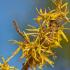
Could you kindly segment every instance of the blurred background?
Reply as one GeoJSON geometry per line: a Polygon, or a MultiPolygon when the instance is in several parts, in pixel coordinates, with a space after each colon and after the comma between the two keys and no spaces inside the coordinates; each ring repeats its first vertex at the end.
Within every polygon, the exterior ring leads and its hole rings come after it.
{"type": "MultiPolygon", "coordinates": [[[[7,40],[11,40],[13,39],[18,40],[22,40],[22,37],[18,35],[18,34],[15,29],[12,23],[13,20],[16,20],[19,25],[21,29],[22,32],[26,27],[27,24],[31,24],[32,25],[37,26],[35,21],[32,19],[35,18],[37,15],[36,8],[40,9],[40,8],[44,9],[50,7],[52,10],[53,6],[51,0],[0,0],[0,62],[2,62],[1,57],[2,56],[4,56],[5,60],[6,59],[10,56],[11,56],[14,51],[15,51],[18,46],[17,45],[13,45],[7,40]]],[[[50,66],[46,67],[45,65],[43,69],[44,70],[70,70],[70,31],[66,30],[65,32],[69,40],[69,41],[67,44],[63,39],[62,44],[63,48],[61,50],[61,48],[56,50],[56,51],[57,55],[56,53],[57,58],[55,60],[54,68],[53,68],[50,66]]],[[[20,63],[19,58],[20,57],[22,52],[20,50],[19,54],[17,54],[14,58],[9,61],[9,63],[11,66],[15,66],[18,67],[19,70],[21,70],[22,66],[22,62],[23,63],[25,59],[23,59],[20,63]]],[[[69,27],[70,29],[70,23],[65,26],[68,27],[69,27]]],[[[69,0],[65,0],[69,2],[70,5],[70,1],[69,0]]],[[[70,6],[69,4],[69,8],[70,10],[70,6]]]]}

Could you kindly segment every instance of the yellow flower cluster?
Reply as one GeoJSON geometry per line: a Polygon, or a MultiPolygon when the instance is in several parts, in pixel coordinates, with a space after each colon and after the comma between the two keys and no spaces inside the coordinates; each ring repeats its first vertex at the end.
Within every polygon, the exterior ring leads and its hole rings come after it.
{"type": "Polygon", "coordinates": [[[0,70],[17,70],[17,68],[13,66],[10,66],[8,63],[9,59],[5,60],[3,56],[2,59],[3,63],[4,64],[0,63],[0,70]]]}
{"type": "Polygon", "coordinates": [[[54,3],[55,7],[55,9],[51,10],[50,9],[47,13],[46,8],[44,12],[41,8],[40,11],[37,9],[36,9],[38,13],[38,15],[35,19],[36,21],[39,25],[39,27],[37,28],[33,26],[29,25],[28,24],[29,28],[30,29],[25,29],[28,31],[26,32],[21,32],[15,21],[14,22],[15,27],[17,32],[23,37],[24,41],[18,41],[14,40],[12,41],[13,43],[18,45],[19,46],[15,52],[13,53],[12,57],[16,55],[16,53],[17,55],[19,51],[22,50],[22,57],[21,55],[20,59],[25,58],[26,58],[26,63],[25,61],[23,69],[28,70],[28,68],[29,68],[33,69],[32,68],[36,69],[37,66],[42,69],[43,66],[47,63],[51,65],[52,67],[54,63],[52,60],[50,60],[51,55],[54,59],[55,55],[55,54],[53,50],[51,49],[60,48],[58,47],[62,48],[61,44],[60,44],[63,38],[67,41],[65,42],[68,42],[68,40],[64,32],[63,31],[64,29],[68,29],[70,28],[65,28],[64,25],[68,22],[70,22],[69,18],[67,16],[69,12],[67,8],[67,4],[69,3],[64,3],[64,5],[62,0],[53,0],[52,2],[54,3]]]}

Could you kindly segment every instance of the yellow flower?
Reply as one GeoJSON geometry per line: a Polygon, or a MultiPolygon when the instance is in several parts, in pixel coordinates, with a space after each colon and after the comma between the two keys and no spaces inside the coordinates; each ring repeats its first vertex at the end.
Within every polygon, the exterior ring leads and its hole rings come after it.
{"type": "Polygon", "coordinates": [[[9,59],[10,59],[15,56],[15,55],[19,53],[19,51],[22,51],[22,55],[21,55],[20,59],[26,58],[26,60],[23,67],[25,70],[26,70],[30,67],[31,68],[37,69],[36,68],[38,65],[42,70],[43,65],[45,65],[47,63],[51,65],[52,67],[54,63],[51,59],[50,61],[50,56],[55,57],[55,54],[53,50],[52,49],[58,48],[62,48],[61,43],[61,42],[63,39],[63,37],[66,41],[67,43],[68,41],[68,40],[63,30],[65,29],[69,29],[70,28],[65,28],[64,25],[66,23],[62,24],[62,21],[67,22],[69,22],[69,20],[67,16],[68,12],[67,7],[67,3],[64,3],[63,5],[62,0],[56,0],[54,1],[53,1],[55,5],[55,9],[54,10],[50,10],[47,12],[45,8],[44,12],[41,8],[40,10],[36,9],[38,13],[37,19],[36,17],[35,19],[39,25],[40,26],[36,28],[36,27],[29,25],[28,24],[29,28],[25,30],[27,30],[27,32],[21,32],[19,28],[16,23],[17,22],[13,22],[15,23],[16,32],[17,30],[18,34],[22,36],[23,40],[24,41],[15,41],[17,40],[12,41],[13,43],[18,45],[18,47],[13,54],[9,59]]]}
{"type": "Polygon", "coordinates": [[[63,1],[61,0],[56,0],[52,2],[55,4],[55,12],[59,12],[61,17],[62,17],[62,20],[63,18],[66,22],[70,22],[69,18],[67,16],[69,12],[68,7],[67,9],[68,3],[67,2],[63,4],[63,1]]]}
{"type": "Polygon", "coordinates": [[[8,70],[12,69],[17,70],[14,66],[10,66],[8,63],[9,59],[5,60],[3,56],[2,58],[3,64],[0,64],[0,69],[3,70],[8,70]]]}

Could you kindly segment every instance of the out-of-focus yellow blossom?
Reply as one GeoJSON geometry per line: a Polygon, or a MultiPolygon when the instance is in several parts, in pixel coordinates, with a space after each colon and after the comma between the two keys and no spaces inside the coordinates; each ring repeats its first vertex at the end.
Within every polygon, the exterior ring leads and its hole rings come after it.
{"type": "Polygon", "coordinates": [[[36,20],[38,24],[44,24],[42,23],[48,24],[49,21],[54,20],[61,19],[63,21],[64,20],[66,22],[70,22],[70,20],[67,16],[69,12],[68,8],[67,7],[68,3],[67,2],[63,4],[62,1],[63,0],[54,0],[56,1],[52,0],[55,5],[55,9],[50,11],[46,12],[46,8],[44,12],[41,8],[40,11],[37,9],[38,14],[37,18],[34,19],[36,20]]]}
{"type": "Polygon", "coordinates": [[[53,1],[55,5],[55,12],[59,12],[61,17],[62,17],[62,20],[63,18],[66,22],[70,22],[70,20],[67,16],[69,12],[69,10],[67,6],[68,6],[68,3],[66,1],[63,5],[63,0],[56,0],[54,1],[53,1]]]}
{"type": "Polygon", "coordinates": [[[17,70],[17,68],[13,66],[10,66],[8,63],[9,59],[5,60],[2,56],[3,65],[1,62],[0,65],[0,70],[9,70],[14,69],[12,70],[17,70]]]}

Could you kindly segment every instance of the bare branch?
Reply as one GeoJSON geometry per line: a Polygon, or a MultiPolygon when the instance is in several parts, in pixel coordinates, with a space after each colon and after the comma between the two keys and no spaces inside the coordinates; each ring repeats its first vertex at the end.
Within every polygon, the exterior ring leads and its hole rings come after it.
{"type": "Polygon", "coordinates": [[[20,31],[20,29],[16,21],[14,19],[13,24],[14,26],[19,35],[23,36],[24,33],[20,31]]]}

